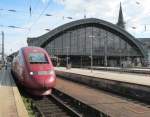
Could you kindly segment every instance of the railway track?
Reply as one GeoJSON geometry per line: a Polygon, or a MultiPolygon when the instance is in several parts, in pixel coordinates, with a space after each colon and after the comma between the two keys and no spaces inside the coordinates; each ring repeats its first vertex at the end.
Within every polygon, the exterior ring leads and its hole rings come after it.
{"type": "Polygon", "coordinates": [[[70,107],[63,101],[58,98],[53,94],[51,96],[47,96],[42,98],[32,98],[32,103],[33,107],[32,108],[34,109],[36,117],[81,117],[81,115],[75,111],[70,107]]]}
{"type": "MultiPolygon", "coordinates": [[[[110,117],[112,116],[108,114],[96,109],[96,110],[91,106],[93,105],[88,105],[84,103],[77,100],[73,97],[71,97],[63,92],[59,91],[61,90],[53,89],[53,92],[51,96],[47,96],[42,98],[32,98],[31,104],[33,109],[35,113],[35,117],[110,117]]],[[[150,106],[144,103],[140,102],[130,99],[125,99],[124,97],[124,100],[127,100],[136,104],[138,104],[148,108],[150,108],[150,106]]],[[[119,95],[118,97],[120,97],[119,95]]]]}
{"type": "MultiPolygon", "coordinates": [[[[28,95],[31,101],[32,108],[35,113],[35,117],[110,117],[111,115],[100,110],[94,109],[91,105],[81,102],[76,98],[71,96],[71,97],[63,92],[59,90],[55,89],[53,89],[53,92],[51,96],[46,96],[42,98],[40,98],[30,97],[30,95],[28,95]]],[[[128,101],[133,102],[137,104],[138,102],[138,104],[143,106],[149,108],[149,105],[147,105],[144,103],[140,103],[140,102],[128,99],[128,101]]]]}
{"type": "MultiPolygon", "coordinates": [[[[53,93],[51,96],[48,96],[41,98],[30,97],[30,95],[26,96],[30,98],[31,98],[31,102],[32,108],[35,113],[35,116],[38,117],[110,117],[111,115],[106,112],[106,113],[101,110],[96,110],[98,109],[93,108],[93,106],[84,102],[77,100],[77,98],[70,96],[62,91],[55,89],[54,88],[53,93]]],[[[144,107],[150,108],[149,105],[149,104],[142,103],[134,100],[128,99],[124,99],[130,101],[143,106],[144,107]]],[[[110,95],[112,95],[111,93],[110,95]]]]}
{"type": "Polygon", "coordinates": [[[29,109],[30,112],[32,109],[33,114],[34,112],[35,117],[82,117],[82,115],[75,106],[71,105],[73,99],[69,99],[64,96],[62,92],[59,92],[54,89],[52,94],[48,96],[41,97],[37,97],[29,94],[29,93],[24,90],[24,88],[19,85],[16,80],[14,76],[14,81],[15,81],[20,93],[25,99],[26,101],[24,102],[28,103],[25,108],[28,108],[27,106],[30,106],[29,109]]]}
{"type": "Polygon", "coordinates": [[[35,113],[35,116],[38,117],[110,117],[106,114],[104,114],[104,113],[94,109],[95,108],[90,107],[90,105],[87,105],[79,101],[74,98],[67,95],[62,92],[55,89],[53,90],[53,94],[50,95],[52,96],[48,96],[41,98],[32,98],[31,103],[32,107],[31,107],[35,113]]]}
{"type": "Polygon", "coordinates": [[[18,84],[15,78],[14,77],[14,81],[15,81],[20,93],[24,99],[26,104],[26,108],[32,113],[32,111],[34,116],[35,114],[35,117],[109,117],[108,115],[95,109],[89,105],[86,104],[81,102],[74,97],[72,97],[59,90],[55,89],[53,89],[52,94],[48,96],[42,97],[36,97],[32,95],[31,95],[24,90],[24,88],[19,85],[18,84]]]}

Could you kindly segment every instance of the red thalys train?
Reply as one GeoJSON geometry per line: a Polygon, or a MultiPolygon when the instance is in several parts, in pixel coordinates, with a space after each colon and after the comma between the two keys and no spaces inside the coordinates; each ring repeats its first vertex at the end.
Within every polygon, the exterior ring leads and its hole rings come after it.
{"type": "Polygon", "coordinates": [[[38,95],[40,96],[47,95],[51,94],[51,91],[54,86],[55,86],[56,78],[54,70],[54,68],[48,54],[47,53],[44,49],[37,47],[24,47],[20,49],[17,56],[14,58],[12,66],[12,72],[15,76],[17,80],[19,83],[20,84],[25,87],[28,92],[34,95],[38,95]]]}

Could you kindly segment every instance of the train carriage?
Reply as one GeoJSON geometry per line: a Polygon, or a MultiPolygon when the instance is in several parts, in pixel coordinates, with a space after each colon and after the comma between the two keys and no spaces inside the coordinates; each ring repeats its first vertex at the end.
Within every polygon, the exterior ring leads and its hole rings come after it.
{"type": "Polygon", "coordinates": [[[18,55],[14,58],[12,68],[12,72],[15,74],[16,78],[21,85],[25,87],[28,92],[33,94],[36,95],[47,95],[51,94],[51,91],[54,86],[55,86],[56,78],[53,65],[49,56],[45,50],[41,48],[37,47],[24,47],[19,50],[18,55]]]}

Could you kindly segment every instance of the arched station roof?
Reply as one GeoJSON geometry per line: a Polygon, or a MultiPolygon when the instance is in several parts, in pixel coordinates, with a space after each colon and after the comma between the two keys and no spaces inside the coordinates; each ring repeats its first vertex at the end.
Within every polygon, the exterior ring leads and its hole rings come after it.
{"type": "Polygon", "coordinates": [[[142,54],[143,57],[146,57],[147,56],[146,51],[144,48],[144,46],[134,37],[126,31],[118,26],[114,24],[107,22],[106,21],[94,18],[86,18],[88,19],[83,19],[71,22],[58,27],[51,31],[43,35],[36,38],[28,38],[27,42],[30,43],[31,41],[36,43],[35,46],[39,46],[44,48],[48,43],[54,39],[55,39],[55,37],[61,34],[65,33],[65,32],[80,26],[95,26],[103,28],[106,30],[107,30],[119,36],[129,43],[133,46],[137,47],[138,51],[142,54]]]}

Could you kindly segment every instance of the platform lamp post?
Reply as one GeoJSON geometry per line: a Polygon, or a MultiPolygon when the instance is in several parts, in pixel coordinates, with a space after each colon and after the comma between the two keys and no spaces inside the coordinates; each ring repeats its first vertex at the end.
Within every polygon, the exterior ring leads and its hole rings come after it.
{"type": "Polygon", "coordinates": [[[2,36],[2,61],[4,65],[4,32],[3,31],[1,32],[2,36]]]}
{"type": "Polygon", "coordinates": [[[108,62],[107,58],[108,60],[107,53],[107,36],[105,36],[105,40],[104,44],[105,42],[104,49],[104,55],[105,53],[104,60],[104,66],[107,67],[108,66],[108,62]]]}
{"type": "Polygon", "coordinates": [[[69,59],[68,55],[68,51],[69,47],[65,48],[67,49],[67,55],[66,66],[68,69],[68,59],[69,59]]]}
{"type": "Polygon", "coordinates": [[[91,56],[90,59],[91,57],[91,73],[93,70],[93,51],[92,53],[93,47],[93,38],[95,38],[95,36],[93,35],[89,35],[89,37],[91,40],[91,54],[90,52],[91,56]]]}
{"type": "Polygon", "coordinates": [[[57,67],[59,64],[58,65],[59,60],[59,56],[58,58],[59,54],[59,49],[56,49],[57,59],[57,67]]]}
{"type": "Polygon", "coordinates": [[[122,51],[120,47],[119,53],[120,57],[120,67],[122,67],[122,60],[121,56],[122,52],[121,54],[122,51]]]}

